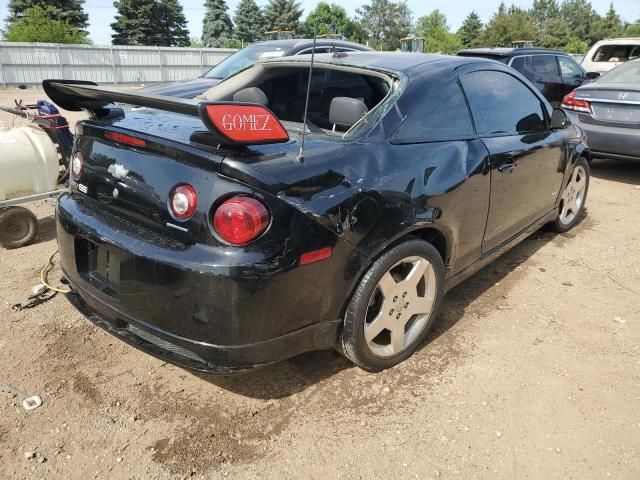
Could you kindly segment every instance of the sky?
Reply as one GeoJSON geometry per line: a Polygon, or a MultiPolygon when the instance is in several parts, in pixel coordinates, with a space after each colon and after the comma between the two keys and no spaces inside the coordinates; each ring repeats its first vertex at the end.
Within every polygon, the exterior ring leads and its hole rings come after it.
{"type": "MultiPolygon", "coordinates": [[[[498,7],[500,0],[407,0],[415,19],[432,11],[438,9],[445,14],[452,29],[456,31],[470,10],[475,10],[484,22],[488,21],[498,7]]],[[[90,37],[94,44],[111,44],[111,30],[110,26],[116,13],[112,0],[85,0],[85,10],[89,15],[89,29],[90,37]]],[[[182,0],[183,8],[189,24],[190,37],[201,37],[202,21],[204,14],[204,0],[182,0]]],[[[613,0],[614,6],[624,21],[633,22],[640,17],[640,0],[613,0]]],[[[337,3],[345,8],[351,16],[355,15],[355,10],[361,5],[368,2],[361,0],[327,0],[337,3]]],[[[590,0],[593,6],[602,16],[607,11],[611,0],[590,0]]],[[[528,9],[534,0],[505,0],[507,6],[511,3],[528,9]]],[[[317,0],[299,0],[305,11],[305,15],[315,7],[317,0]]],[[[6,18],[8,11],[8,0],[0,0],[0,19],[6,18]]],[[[226,0],[232,18],[239,0],[226,0]]],[[[265,5],[268,0],[256,0],[259,5],[265,5]]]]}

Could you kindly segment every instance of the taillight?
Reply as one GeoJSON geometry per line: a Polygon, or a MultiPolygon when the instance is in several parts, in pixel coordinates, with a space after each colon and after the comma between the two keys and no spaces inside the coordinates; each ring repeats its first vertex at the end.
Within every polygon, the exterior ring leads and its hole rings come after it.
{"type": "Polygon", "coordinates": [[[561,107],[569,110],[581,112],[586,113],[592,113],[591,108],[590,102],[584,100],[576,99],[576,92],[575,90],[565,96],[562,101],[561,107]]]}
{"type": "Polygon", "coordinates": [[[209,104],[203,103],[199,106],[201,119],[213,133],[217,133],[222,142],[243,145],[286,142],[289,138],[288,134],[280,122],[268,108],[258,104],[243,104],[223,103],[209,104]]]}
{"type": "Polygon", "coordinates": [[[182,184],[175,187],[170,194],[168,202],[169,208],[174,218],[178,220],[186,220],[192,217],[196,210],[197,206],[197,195],[195,190],[190,184],[182,184]]]}
{"type": "Polygon", "coordinates": [[[245,196],[234,196],[223,203],[217,208],[213,216],[213,225],[216,232],[225,242],[234,245],[245,245],[259,237],[268,227],[270,219],[269,213],[265,206],[258,200],[254,198],[245,196]]]}
{"type": "Polygon", "coordinates": [[[71,165],[71,169],[72,175],[75,180],[79,180],[82,174],[84,165],[84,161],[82,153],[78,150],[74,155],[72,159],[71,165]]]}
{"type": "Polygon", "coordinates": [[[133,146],[140,147],[145,147],[147,142],[143,139],[124,134],[118,133],[119,132],[107,131],[104,136],[109,139],[116,142],[133,146]]]}

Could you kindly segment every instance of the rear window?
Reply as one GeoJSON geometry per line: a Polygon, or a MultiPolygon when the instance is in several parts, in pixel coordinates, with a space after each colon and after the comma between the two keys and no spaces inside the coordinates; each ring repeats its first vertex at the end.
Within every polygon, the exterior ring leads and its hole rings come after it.
{"type": "Polygon", "coordinates": [[[474,134],[470,114],[460,86],[454,80],[441,88],[433,88],[431,94],[424,103],[412,112],[394,134],[393,143],[419,143],[433,141],[458,140],[472,138],[474,134]]]}
{"type": "Polygon", "coordinates": [[[627,83],[640,85],[640,60],[618,66],[600,77],[596,79],[596,83],[627,83]]]}
{"type": "Polygon", "coordinates": [[[640,58],[640,45],[617,45],[605,45],[598,48],[592,57],[592,61],[605,63],[610,62],[624,62],[640,58]]]}

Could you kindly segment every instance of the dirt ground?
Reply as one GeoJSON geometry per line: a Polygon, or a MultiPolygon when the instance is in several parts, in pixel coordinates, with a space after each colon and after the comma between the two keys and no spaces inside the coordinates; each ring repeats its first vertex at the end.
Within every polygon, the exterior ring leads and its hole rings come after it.
{"type": "Polygon", "coordinates": [[[564,236],[540,231],[447,295],[434,333],[412,359],[382,374],[366,374],[332,351],[307,354],[249,374],[227,378],[196,375],[143,354],[89,324],[61,295],[34,309],[15,313],[10,306],[28,295],[49,255],[56,250],[53,207],[43,202],[32,206],[42,223],[36,244],[18,250],[0,251],[0,382],[42,397],[43,406],[27,413],[10,394],[0,393],[0,478],[7,479],[180,479],[185,478],[436,479],[640,479],[640,164],[598,160],[593,165],[586,220],[564,236]]]}

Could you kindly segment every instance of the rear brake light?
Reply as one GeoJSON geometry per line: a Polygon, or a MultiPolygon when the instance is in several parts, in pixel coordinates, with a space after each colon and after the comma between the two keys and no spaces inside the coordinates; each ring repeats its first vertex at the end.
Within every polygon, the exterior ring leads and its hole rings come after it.
{"type": "Polygon", "coordinates": [[[72,175],[75,180],[79,180],[82,174],[84,165],[84,161],[82,153],[79,151],[74,154],[71,164],[71,169],[72,175]]]}
{"type": "Polygon", "coordinates": [[[123,134],[116,132],[109,131],[105,133],[105,137],[116,142],[129,145],[140,147],[146,147],[146,141],[140,138],[134,137],[129,135],[123,134]]]}
{"type": "Polygon", "coordinates": [[[235,196],[222,203],[216,210],[213,217],[213,225],[216,232],[225,242],[234,245],[244,245],[249,243],[257,238],[267,229],[270,219],[269,213],[265,206],[258,200],[252,197],[240,196],[235,196]]]}
{"type": "Polygon", "coordinates": [[[586,113],[592,113],[591,106],[590,102],[584,100],[576,99],[576,90],[568,94],[563,98],[562,102],[561,107],[569,110],[581,112],[586,113]]]}
{"type": "Polygon", "coordinates": [[[186,184],[182,184],[175,187],[169,197],[169,209],[176,220],[186,220],[192,217],[196,210],[197,206],[197,195],[195,189],[190,185],[186,184]]]}
{"type": "Polygon", "coordinates": [[[208,104],[204,103],[199,106],[201,117],[209,129],[221,136],[221,141],[247,145],[252,144],[287,142],[290,137],[280,122],[268,108],[258,104],[240,104],[226,103],[208,104]]]}

